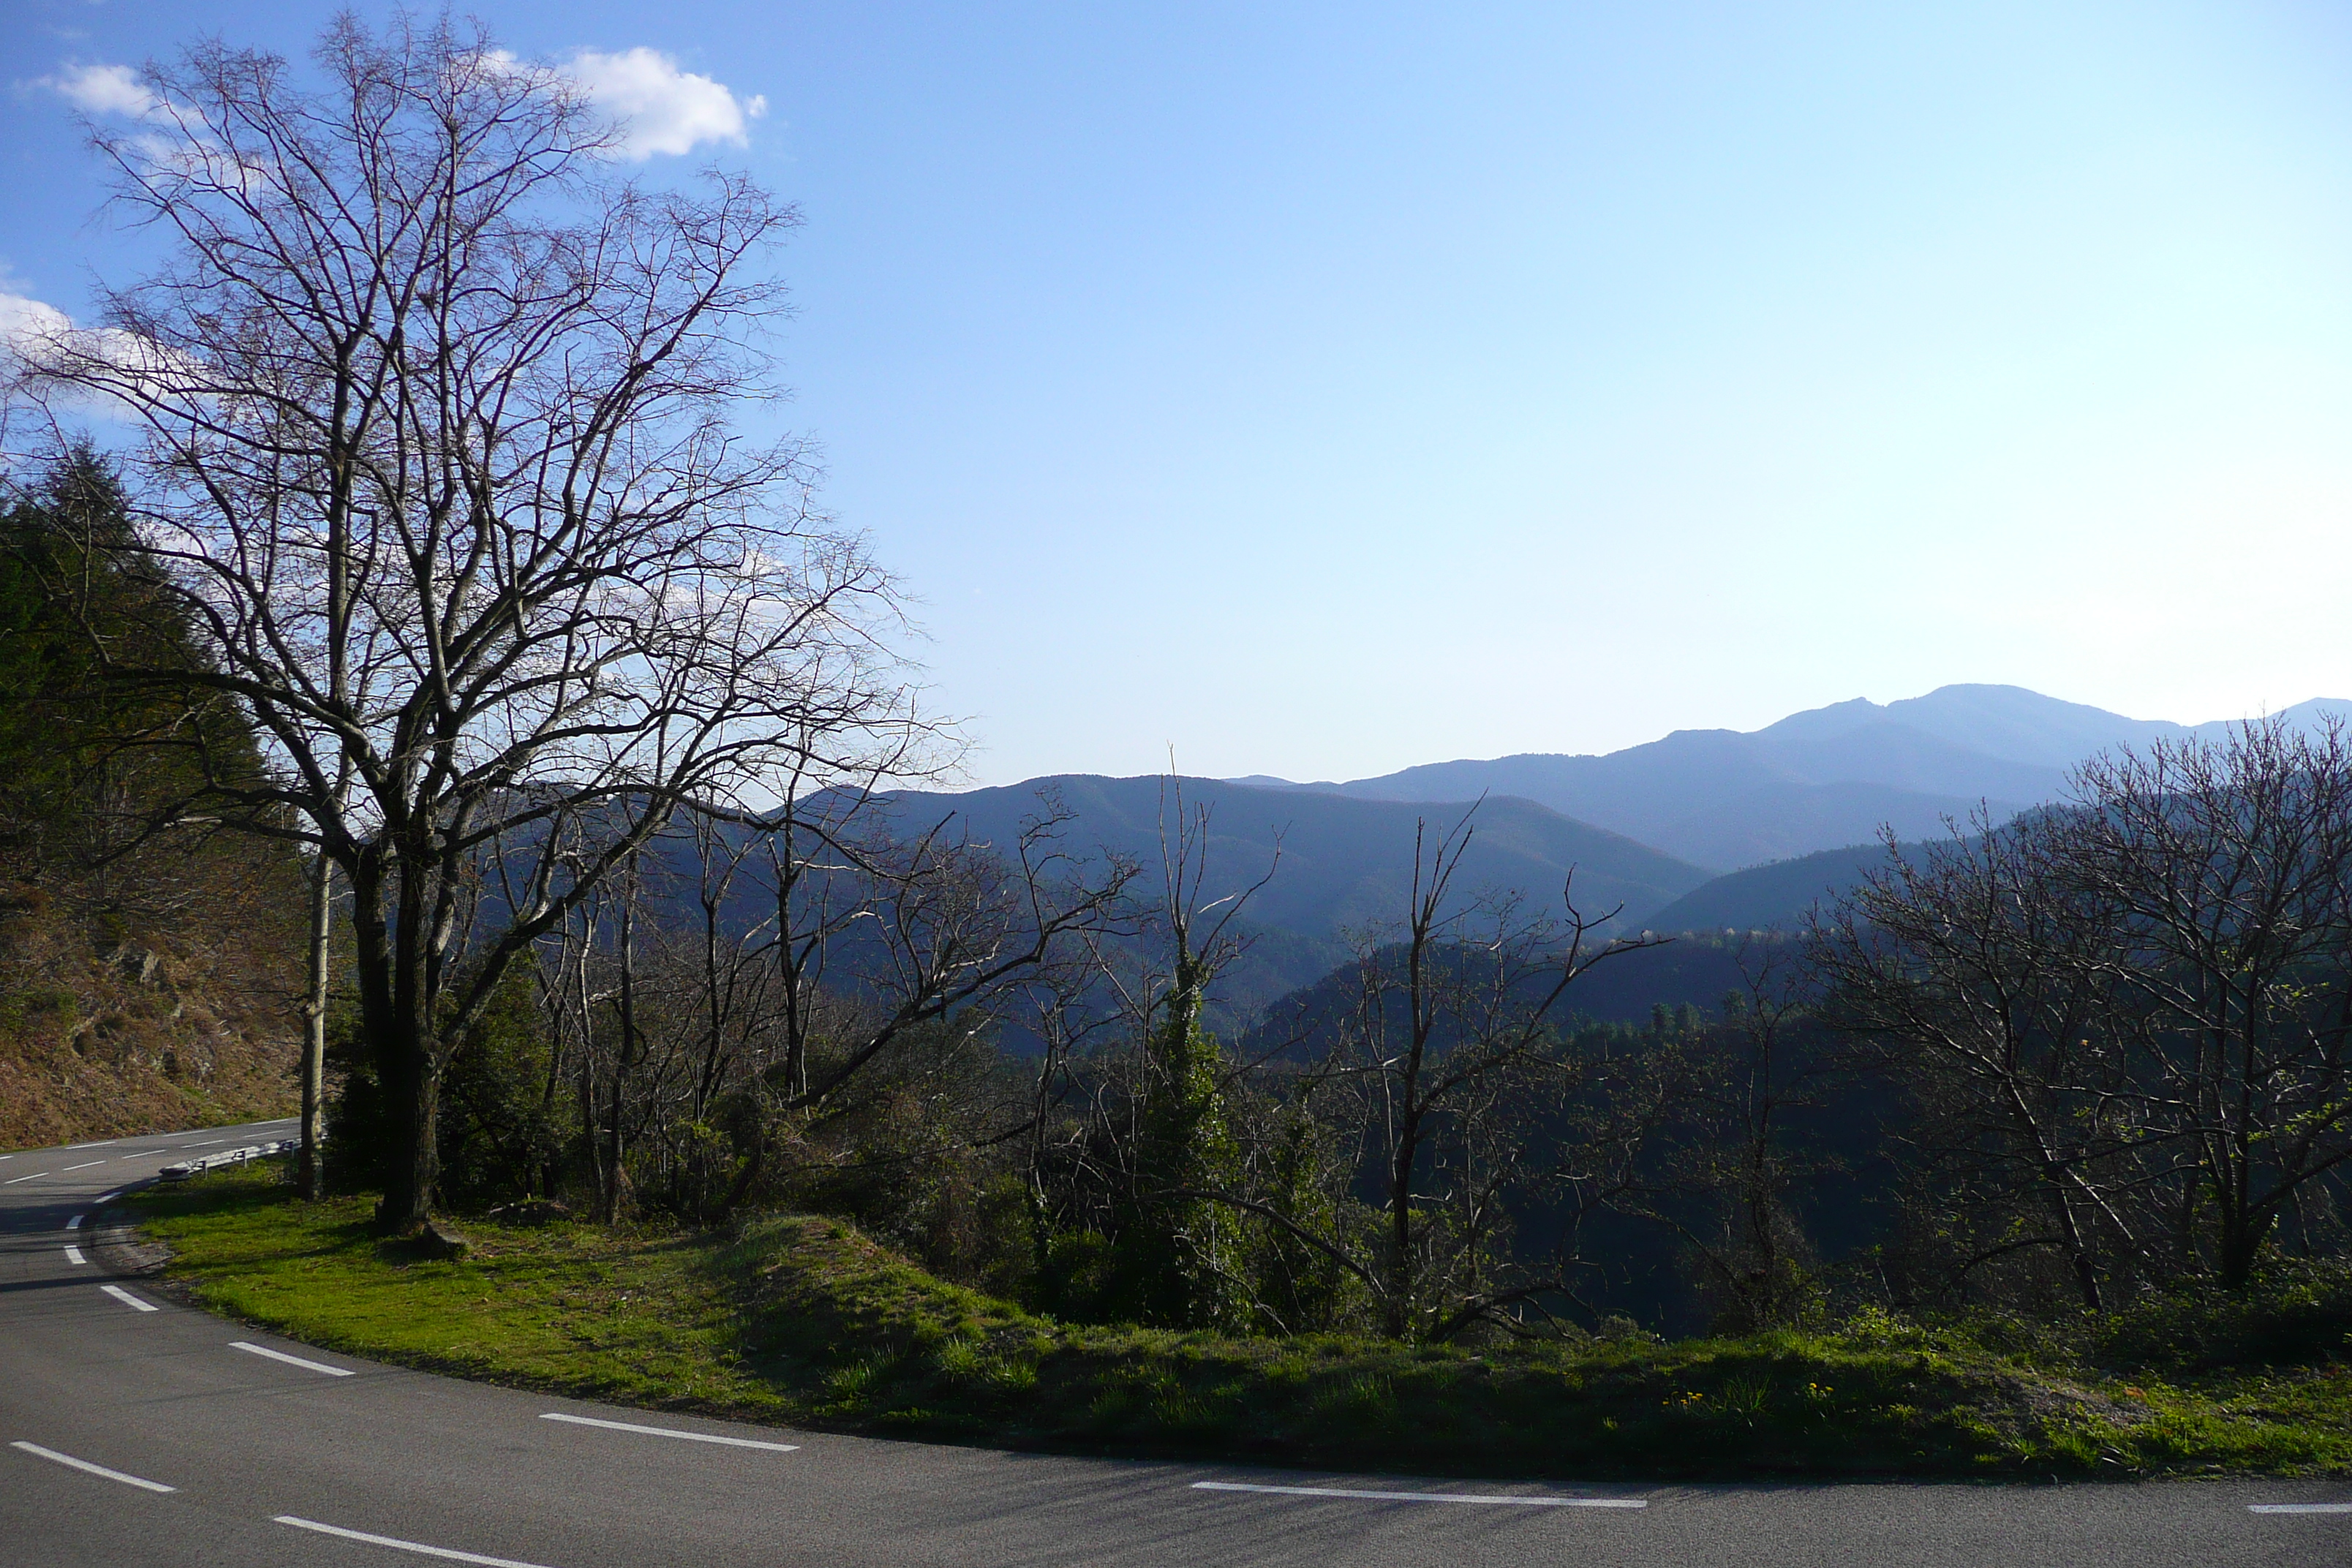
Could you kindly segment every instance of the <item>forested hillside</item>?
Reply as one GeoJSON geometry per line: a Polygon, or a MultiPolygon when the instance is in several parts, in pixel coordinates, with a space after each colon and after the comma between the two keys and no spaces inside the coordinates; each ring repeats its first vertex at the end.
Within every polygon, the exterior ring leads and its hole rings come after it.
{"type": "Polygon", "coordinates": [[[1791,931],[1801,929],[1808,910],[1854,886],[1866,869],[1885,861],[1885,846],[1874,844],[1823,851],[1735,871],[1713,879],[1650,914],[1649,921],[1657,930],[1675,932],[1771,930],[1791,931]]]}
{"type": "MultiPolygon", "coordinates": [[[[1255,788],[1205,779],[1056,774],[1012,786],[952,794],[907,794],[895,797],[908,820],[951,816],[975,836],[998,843],[1012,843],[1021,820],[1039,811],[1041,791],[1072,813],[1065,838],[1075,849],[1104,848],[1149,863],[1158,861],[1162,831],[1190,809],[1207,813],[1202,894],[1214,900],[1266,879],[1248,906],[1255,923],[1333,939],[1356,926],[1391,919],[1410,890],[1416,822],[1440,832],[1460,821],[1477,799],[1474,794],[1439,805],[1255,788]]],[[[1554,896],[1574,871],[1578,905],[1595,916],[1620,910],[1631,922],[1708,879],[1703,868],[1532,801],[1501,791],[1475,813],[1476,833],[1465,857],[1462,890],[1504,887],[1554,896]]]]}
{"type": "MultiPolygon", "coordinates": [[[[1203,904],[1249,895],[1241,918],[1252,937],[1224,973],[1216,1005],[1221,1023],[1243,1023],[1278,995],[1318,980],[1347,956],[1352,938],[1394,925],[1410,899],[1416,826],[1435,836],[1463,822],[1475,802],[1437,805],[1344,798],[1200,779],[1060,775],[1011,786],[959,793],[905,793],[891,799],[904,830],[940,824],[990,844],[1009,847],[1048,801],[1067,815],[1058,842],[1076,856],[1121,858],[1144,868],[1147,883],[1159,873],[1163,829],[1172,832],[1188,813],[1204,813],[1200,892],[1203,904]]],[[[1527,800],[1500,796],[1480,804],[1455,886],[1459,901],[1506,891],[1552,901],[1573,879],[1576,905],[1591,918],[1615,916],[1612,930],[1637,928],[1654,910],[1706,881],[1703,869],[1527,800]]]]}
{"type": "Polygon", "coordinates": [[[291,852],[259,839],[221,832],[208,812],[202,752],[258,765],[240,713],[225,701],[201,705],[106,679],[107,658],[195,661],[187,635],[114,574],[123,552],[135,549],[104,470],[89,459],[66,464],[0,517],[0,1146],[32,1145],[280,1114],[291,1107],[304,884],[291,852]]]}

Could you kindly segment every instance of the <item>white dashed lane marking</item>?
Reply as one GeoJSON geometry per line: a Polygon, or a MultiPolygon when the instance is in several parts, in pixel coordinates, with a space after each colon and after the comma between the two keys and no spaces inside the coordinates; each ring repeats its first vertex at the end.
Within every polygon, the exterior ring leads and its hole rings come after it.
{"type": "Polygon", "coordinates": [[[1202,1481],[1192,1483],[1192,1489],[1401,1502],[1422,1502],[1536,1507],[1569,1507],[1618,1509],[1646,1509],[1646,1500],[1577,1498],[1536,1495],[1440,1493],[1323,1488],[1202,1481]]]}
{"type": "Polygon", "coordinates": [[[482,1565],[486,1568],[541,1568],[541,1565],[431,1545],[330,1525],[295,1516],[274,1516],[273,1522],[318,1533],[431,1557],[482,1565]]]}
{"type": "Polygon", "coordinates": [[[2294,1503],[2249,1505],[2249,1511],[2260,1514],[2352,1514],[2352,1502],[2331,1502],[2327,1503],[2294,1503]]]}
{"type": "Polygon", "coordinates": [[[127,1305],[142,1312],[153,1312],[159,1310],[156,1306],[115,1285],[109,1284],[101,1286],[102,1290],[127,1305]]]}
{"type": "Polygon", "coordinates": [[[169,1493],[177,1489],[171,1486],[130,1475],[24,1441],[16,1441],[10,1444],[11,1447],[74,1469],[157,1493],[169,1493]]]}
{"type": "Polygon", "coordinates": [[[87,1261],[77,1246],[68,1245],[63,1247],[66,1258],[70,1264],[78,1266],[85,1265],[87,1261]]]}
{"type": "Polygon", "coordinates": [[[309,1360],[247,1342],[231,1342],[231,1348],[313,1372],[337,1377],[354,1376],[354,1371],[309,1360]]]}
{"type": "Polygon", "coordinates": [[[782,1452],[798,1451],[796,1445],[749,1439],[582,1416],[561,1413],[544,1413],[541,1419],[618,1431],[719,1445],[782,1452]]]}

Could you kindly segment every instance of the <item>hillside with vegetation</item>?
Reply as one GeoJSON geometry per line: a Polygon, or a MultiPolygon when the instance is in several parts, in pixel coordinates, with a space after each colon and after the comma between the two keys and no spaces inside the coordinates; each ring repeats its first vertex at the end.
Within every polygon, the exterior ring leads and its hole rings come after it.
{"type": "Polygon", "coordinates": [[[107,474],[92,460],[67,463],[0,515],[0,1147],[37,1145],[284,1114],[293,1100],[303,880],[290,851],[220,829],[209,804],[205,756],[258,759],[233,705],[199,703],[107,679],[105,663],[136,643],[135,657],[194,663],[200,658],[186,629],[155,616],[110,563],[135,546],[107,474]]]}
{"type": "Polygon", "coordinates": [[[466,1257],[435,1261],[379,1242],[359,1201],[299,1205],[281,1180],[257,1167],[141,1199],[150,1231],[175,1251],[165,1285],[217,1311],[334,1351],[562,1395],[767,1424],[996,1446],[1495,1478],[1924,1477],[2030,1480],[2341,1472],[2352,1465],[2352,1381],[2326,1364],[2231,1366],[2252,1343],[2290,1344],[2345,1303],[2342,1289],[2201,1315],[2167,1310],[2052,1329],[1918,1322],[1874,1310],[1832,1325],[1663,1342],[1626,1322],[1517,1342],[1422,1345],[1336,1334],[1244,1337],[1068,1322],[937,1279],[838,1219],[776,1215],[713,1232],[495,1220],[476,1224],[466,1257]]]}

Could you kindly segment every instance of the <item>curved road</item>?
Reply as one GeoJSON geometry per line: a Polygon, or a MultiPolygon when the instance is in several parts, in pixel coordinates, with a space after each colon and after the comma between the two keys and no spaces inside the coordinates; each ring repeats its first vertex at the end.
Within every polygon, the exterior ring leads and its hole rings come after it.
{"type": "Polygon", "coordinates": [[[440,1561],[555,1568],[647,1568],[651,1565],[1120,1564],[1141,1568],[1296,1563],[1429,1568],[1456,1564],[2341,1564],[2352,1561],[2352,1484],[2252,1482],[2037,1487],[1906,1484],[1593,1487],[1464,1482],[1047,1457],[758,1428],[580,1404],[394,1369],[320,1352],[179,1308],[86,1260],[74,1223],[107,1194],[198,1152],[288,1135],[284,1122],[0,1156],[0,1565],[312,1564],[377,1568],[440,1561]]]}

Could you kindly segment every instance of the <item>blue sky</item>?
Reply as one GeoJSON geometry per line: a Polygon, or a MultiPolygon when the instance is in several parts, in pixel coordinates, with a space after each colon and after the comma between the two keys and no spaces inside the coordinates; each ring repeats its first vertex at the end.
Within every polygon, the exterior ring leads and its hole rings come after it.
{"type": "MultiPolygon", "coordinates": [[[[2352,19],[2323,5],[1285,6],[727,5],[480,6],[518,53],[631,58],[651,73],[644,113],[696,150],[645,163],[661,180],[709,158],[749,168],[803,208],[807,224],[782,261],[801,311],[784,341],[796,425],[825,446],[829,507],[870,537],[916,596],[937,709],[968,718],[975,783],[1059,771],[1186,772],[1347,778],[1446,757],[1612,749],[1679,727],[1756,727],[1799,707],[2005,680],[2141,716],[2201,721],[2352,689],[2352,19]]],[[[142,242],[106,221],[61,89],[175,47],[196,16],[231,39],[299,53],[329,6],[11,0],[0,45],[0,293],[85,314],[89,277],[135,274],[142,242]]]]}

